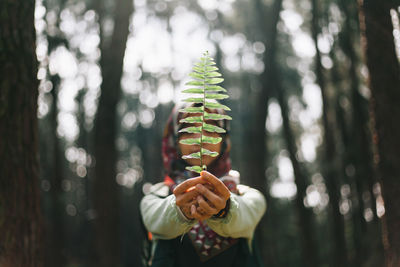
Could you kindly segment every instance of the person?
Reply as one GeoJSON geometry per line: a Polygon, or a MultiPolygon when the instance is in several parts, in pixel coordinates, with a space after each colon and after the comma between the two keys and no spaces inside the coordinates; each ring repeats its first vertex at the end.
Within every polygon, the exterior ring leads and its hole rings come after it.
{"type": "MultiPolygon", "coordinates": [[[[202,171],[200,175],[184,169],[188,165],[200,165],[200,159],[181,159],[182,155],[186,155],[198,151],[200,147],[180,144],[179,140],[199,137],[200,133],[179,133],[179,130],[189,126],[184,123],[178,123],[183,117],[197,115],[178,112],[179,108],[175,106],[164,130],[162,145],[162,152],[165,174],[164,181],[153,185],[141,200],[140,209],[143,222],[152,239],[151,257],[146,264],[153,267],[185,267],[216,266],[220,267],[247,266],[262,266],[261,261],[254,243],[254,232],[257,225],[266,210],[266,202],[264,196],[257,190],[244,185],[240,184],[238,172],[231,170],[229,129],[227,120],[209,121],[207,123],[216,125],[226,130],[225,134],[203,132],[203,134],[215,137],[222,136],[222,141],[218,144],[203,144],[202,147],[220,153],[217,157],[204,156],[202,161],[207,167],[207,171],[202,171]]],[[[222,109],[213,109],[213,113],[223,113],[222,109]]]]}

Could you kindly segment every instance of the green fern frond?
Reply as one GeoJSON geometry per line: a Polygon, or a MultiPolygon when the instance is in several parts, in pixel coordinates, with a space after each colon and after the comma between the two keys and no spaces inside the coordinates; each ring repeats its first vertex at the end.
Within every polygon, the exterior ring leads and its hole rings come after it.
{"type": "Polygon", "coordinates": [[[204,119],[207,120],[231,120],[232,118],[230,116],[226,115],[219,114],[213,113],[204,112],[204,119]]]}
{"type": "Polygon", "coordinates": [[[220,127],[213,125],[205,123],[203,125],[203,129],[208,132],[227,133],[226,132],[226,130],[220,127]]]}
{"type": "Polygon", "coordinates": [[[190,145],[200,145],[202,143],[201,138],[189,138],[181,140],[180,141],[181,144],[190,145]]]}
{"type": "Polygon", "coordinates": [[[204,89],[192,88],[191,89],[187,89],[182,91],[184,93],[191,93],[198,94],[202,94],[204,93],[204,89]]]}
{"type": "Polygon", "coordinates": [[[193,117],[188,117],[184,119],[182,119],[178,122],[183,123],[202,123],[203,121],[203,116],[191,116],[193,117]]]}
{"type": "Polygon", "coordinates": [[[227,111],[228,111],[232,110],[228,107],[219,103],[209,102],[205,102],[205,106],[206,108],[215,109],[223,109],[227,111]]]}
{"type": "Polygon", "coordinates": [[[194,79],[186,83],[189,88],[182,91],[183,93],[196,94],[183,100],[185,102],[200,105],[187,107],[179,110],[179,112],[195,114],[180,120],[180,123],[195,124],[200,124],[200,126],[191,126],[181,129],[179,133],[200,133],[200,138],[191,138],[180,140],[181,144],[200,146],[199,151],[191,154],[182,156],[183,159],[200,159],[200,166],[190,166],[185,169],[199,173],[207,167],[203,164],[203,155],[214,157],[218,157],[218,152],[208,150],[203,148],[203,144],[208,143],[213,144],[217,144],[222,141],[222,137],[212,137],[203,134],[203,131],[211,133],[225,133],[226,129],[207,123],[211,120],[231,120],[231,116],[208,112],[204,109],[222,109],[230,112],[231,109],[225,105],[219,103],[218,100],[228,99],[227,90],[219,85],[224,81],[214,60],[209,55],[206,51],[198,62],[194,64],[193,71],[188,75],[194,79]]]}
{"type": "Polygon", "coordinates": [[[203,170],[202,167],[198,166],[189,166],[191,167],[186,167],[187,170],[199,173],[203,170]]]}

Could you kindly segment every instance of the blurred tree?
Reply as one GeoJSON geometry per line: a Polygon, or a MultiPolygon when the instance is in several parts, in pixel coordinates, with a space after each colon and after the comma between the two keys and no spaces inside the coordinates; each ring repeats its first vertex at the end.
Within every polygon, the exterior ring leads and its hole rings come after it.
{"type": "Polygon", "coordinates": [[[38,83],[37,76],[38,65],[35,52],[36,44],[36,38],[34,26],[34,1],[18,1],[9,0],[0,2],[1,17],[0,22],[2,28],[0,32],[0,73],[2,78],[0,82],[0,169],[0,267],[19,267],[42,266],[43,262],[42,257],[42,219],[40,211],[39,192],[39,177],[37,111],[38,83]]]}
{"type": "MultiPolygon", "coordinates": [[[[339,37],[339,44],[348,58],[350,63],[348,77],[351,95],[350,96],[353,108],[351,121],[353,126],[351,133],[352,140],[356,140],[352,153],[356,170],[355,177],[357,185],[357,192],[359,201],[359,218],[362,223],[361,227],[365,232],[365,221],[363,217],[364,207],[362,199],[362,193],[367,190],[373,199],[373,194],[372,189],[375,182],[373,178],[374,171],[371,165],[372,161],[371,150],[371,139],[369,135],[368,102],[360,93],[360,81],[357,69],[360,61],[357,54],[356,44],[359,48],[359,43],[355,41],[354,32],[359,33],[359,29],[354,27],[352,22],[358,19],[355,5],[344,0],[340,0],[340,7],[346,17],[342,31],[339,37]]],[[[374,199],[372,207],[376,216],[376,206],[374,199]]]]}
{"type": "MultiPolygon", "coordinates": [[[[266,141],[267,135],[265,124],[267,117],[268,107],[268,103],[274,87],[273,80],[273,64],[275,64],[273,56],[276,52],[277,27],[282,6],[282,0],[276,0],[267,8],[261,0],[255,0],[253,4],[256,17],[257,31],[259,32],[259,36],[265,47],[265,52],[263,56],[264,70],[258,78],[261,84],[257,91],[254,87],[254,85],[246,86],[250,92],[249,96],[240,100],[247,101],[244,105],[244,113],[242,117],[247,126],[247,131],[243,133],[243,149],[246,160],[243,165],[243,176],[248,184],[256,188],[265,194],[267,203],[271,202],[266,181],[267,145],[266,141]]],[[[265,215],[261,220],[260,225],[257,229],[256,235],[261,237],[258,241],[261,247],[261,251],[264,261],[268,264],[274,263],[273,255],[270,253],[274,250],[268,248],[272,245],[269,239],[264,238],[266,230],[261,226],[266,225],[265,215]]]]}
{"type": "Polygon", "coordinates": [[[291,83],[283,83],[282,72],[289,81],[290,70],[284,68],[278,59],[278,55],[282,54],[286,57],[289,51],[282,51],[286,48],[281,43],[287,40],[279,37],[286,34],[281,30],[276,33],[275,39],[270,40],[269,46],[271,46],[269,68],[269,78],[268,83],[272,90],[271,95],[277,98],[281,111],[283,131],[283,137],[287,151],[288,151],[290,160],[293,167],[295,182],[297,188],[297,192],[295,198],[294,203],[297,214],[297,222],[298,229],[296,229],[300,236],[300,244],[303,262],[304,266],[318,266],[318,250],[315,241],[313,215],[312,210],[304,206],[304,199],[306,196],[306,189],[308,184],[305,169],[298,160],[298,153],[296,145],[296,135],[290,124],[289,116],[290,112],[288,102],[288,94],[285,86],[291,83]]]}
{"type": "Polygon", "coordinates": [[[374,161],[378,165],[379,175],[381,179],[383,196],[385,203],[385,214],[383,218],[383,242],[385,251],[386,265],[389,267],[400,266],[400,209],[399,211],[400,200],[399,191],[400,183],[399,179],[400,175],[400,137],[400,127],[398,121],[400,114],[400,73],[399,62],[396,56],[394,43],[393,28],[390,12],[392,8],[398,8],[398,1],[386,1],[378,3],[374,1],[365,0],[359,2],[359,7],[361,12],[360,19],[360,23],[363,35],[362,39],[365,51],[367,64],[369,72],[369,84],[371,91],[371,109],[373,113],[373,121],[375,129],[374,138],[377,149],[374,156],[374,161]]]}
{"type": "Polygon", "coordinates": [[[352,231],[354,246],[354,257],[351,258],[353,265],[361,266],[366,262],[381,259],[382,251],[382,244],[380,240],[380,223],[376,214],[376,201],[373,189],[376,182],[376,175],[372,160],[372,143],[369,125],[370,123],[368,111],[369,99],[360,93],[363,85],[358,72],[361,62],[359,54],[360,50],[358,18],[358,14],[357,3],[341,0],[337,3],[345,18],[343,22],[342,30],[338,35],[336,42],[335,49],[331,49],[331,57],[333,61],[333,65],[332,72],[338,72],[338,75],[332,75],[332,79],[336,85],[336,90],[343,93],[338,94],[336,106],[338,123],[342,134],[342,140],[345,151],[345,155],[342,159],[344,163],[342,167],[343,171],[343,176],[348,176],[352,195],[352,231]],[[343,51],[346,56],[348,64],[346,64],[341,72],[339,70],[341,67],[337,54],[343,51]],[[364,214],[368,209],[372,210],[372,214],[370,227],[368,227],[364,214]]]}
{"type": "MultiPolygon", "coordinates": [[[[51,207],[49,213],[45,215],[46,221],[46,226],[48,226],[48,235],[46,235],[46,241],[45,266],[51,267],[56,265],[61,267],[66,264],[65,245],[65,227],[64,223],[65,219],[64,215],[65,207],[64,196],[62,188],[62,182],[64,175],[63,167],[65,167],[64,156],[64,150],[61,141],[57,135],[59,109],[58,111],[58,94],[60,89],[61,79],[57,73],[51,74],[47,63],[47,72],[52,88],[50,93],[52,101],[50,111],[47,118],[44,118],[48,123],[49,130],[46,135],[41,136],[42,142],[46,143],[46,147],[41,147],[41,152],[44,153],[46,152],[52,155],[47,161],[41,161],[41,165],[42,169],[47,169],[48,177],[50,184],[50,203],[51,207]]],[[[68,48],[68,42],[61,30],[52,34],[48,27],[45,32],[48,43],[48,53],[49,55],[61,46],[66,45],[68,48]]],[[[56,3],[55,1],[44,1],[43,3],[47,11],[53,10],[57,13],[55,25],[58,30],[60,23],[60,14],[65,5],[65,1],[63,0],[56,3]]]]}
{"type": "Polygon", "coordinates": [[[114,27],[109,41],[104,33],[103,25],[106,14],[106,1],[98,1],[97,11],[99,16],[101,57],[100,64],[102,75],[101,93],[94,125],[94,142],[95,170],[94,190],[93,195],[94,199],[93,202],[96,213],[95,226],[95,244],[96,254],[94,258],[94,266],[119,266],[121,260],[120,256],[121,252],[120,241],[120,213],[119,188],[116,182],[116,165],[118,154],[115,145],[118,126],[117,119],[117,105],[119,101],[121,93],[121,87],[120,83],[123,70],[123,60],[125,52],[126,43],[129,31],[129,20],[133,10],[133,1],[118,0],[115,4],[113,17],[114,27]]]}
{"type": "Polygon", "coordinates": [[[304,199],[306,196],[307,182],[305,170],[299,161],[297,155],[296,138],[291,128],[289,117],[289,109],[287,101],[287,97],[285,89],[280,82],[281,78],[280,72],[278,69],[277,63],[275,63],[273,68],[274,76],[274,82],[272,82],[275,86],[278,102],[281,108],[281,112],[283,124],[283,132],[287,148],[293,168],[297,192],[295,198],[295,204],[298,214],[299,228],[298,230],[301,236],[301,245],[303,256],[303,262],[305,266],[314,267],[318,266],[318,250],[315,241],[313,215],[312,210],[304,206],[304,199]]]}
{"type": "Polygon", "coordinates": [[[51,131],[50,130],[51,139],[50,137],[51,142],[50,146],[52,149],[52,163],[50,167],[52,173],[50,177],[50,182],[51,186],[50,190],[52,207],[50,227],[49,241],[50,243],[46,255],[46,266],[58,266],[63,267],[66,263],[65,253],[63,251],[65,244],[64,222],[65,206],[62,187],[62,182],[64,174],[63,169],[65,165],[62,145],[57,135],[58,121],[57,117],[59,113],[57,107],[59,86],[60,84],[60,77],[56,74],[50,77],[53,87],[51,92],[52,100],[51,110],[49,116],[51,131]]]}
{"type": "Polygon", "coordinates": [[[328,98],[326,79],[323,72],[323,67],[321,63],[321,56],[318,45],[318,39],[321,25],[320,22],[320,15],[321,3],[316,0],[312,0],[311,34],[314,42],[316,52],[315,61],[315,69],[316,81],[321,90],[322,100],[322,108],[323,112],[322,116],[322,120],[324,132],[324,163],[322,167],[327,186],[329,197],[329,203],[332,220],[332,235],[335,241],[334,240],[333,266],[340,266],[344,267],[348,265],[347,260],[347,255],[345,235],[344,222],[343,216],[341,215],[339,206],[340,202],[340,183],[338,180],[339,174],[338,176],[337,152],[335,147],[334,128],[335,123],[328,98]]]}
{"type": "Polygon", "coordinates": [[[272,89],[272,77],[271,66],[274,64],[272,55],[276,52],[276,46],[274,41],[277,34],[277,25],[282,5],[282,0],[275,0],[267,13],[266,8],[261,0],[255,0],[255,9],[257,13],[258,23],[264,30],[262,33],[263,42],[266,48],[264,55],[263,62],[265,67],[263,72],[260,76],[261,88],[250,94],[248,101],[255,104],[247,106],[249,110],[246,120],[249,126],[244,144],[245,148],[245,153],[249,158],[244,171],[244,175],[250,185],[264,192],[266,191],[265,168],[266,170],[266,134],[265,123],[267,116],[267,108],[272,89]]]}
{"type": "MultiPolygon", "coordinates": [[[[342,87],[344,82],[338,70],[342,67],[335,54],[337,51],[337,40],[335,40],[330,53],[330,58],[332,59],[333,65],[330,71],[332,84],[335,90],[335,99],[333,104],[335,111],[335,115],[337,123],[337,131],[339,132],[340,140],[339,156],[340,160],[339,165],[340,175],[345,185],[351,187],[351,205],[352,203],[351,216],[352,221],[351,230],[353,246],[352,248],[348,247],[349,253],[349,262],[351,266],[355,265],[360,266],[363,259],[365,258],[362,253],[364,248],[363,237],[366,232],[366,222],[364,218],[364,208],[362,194],[363,181],[356,178],[362,178],[352,173],[356,155],[355,146],[350,135],[355,131],[354,127],[349,127],[346,111],[342,103],[347,100],[347,94],[348,88],[343,89],[342,87]]],[[[350,114],[354,115],[355,111],[350,114]]],[[[348,197],[343,195],[342,197],[348,197]]]]}

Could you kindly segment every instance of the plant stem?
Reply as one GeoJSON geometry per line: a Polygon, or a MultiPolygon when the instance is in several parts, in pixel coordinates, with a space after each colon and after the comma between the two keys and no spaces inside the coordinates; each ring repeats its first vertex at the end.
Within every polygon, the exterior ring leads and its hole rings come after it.
{"type": "Polygon", "coordinates": [[[206,61],[203,68],[204,68],[204,72],[203,87],[204,88],[203,95],[203,109],[202,118],[201,133],[200,140],[201,138],[200,147],[200,166],[203,170],[203,155],[202,151],[203,141],[203,130],[204,124],[205,106],[205,100],[206,88],[205,84],[206,76],[206,69],[208,61],[208,53],[206,53],[206,61]]]}

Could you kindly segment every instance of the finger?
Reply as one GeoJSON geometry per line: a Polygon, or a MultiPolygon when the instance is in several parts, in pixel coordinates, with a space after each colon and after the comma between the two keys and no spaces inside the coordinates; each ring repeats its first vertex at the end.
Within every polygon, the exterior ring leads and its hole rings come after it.
{"type": "Polygon", "coordinates": [[[197,213],[196,212],[196,207],[197,206],[193,205],[191,207],[191,214],[197,213]]]}
{"type": "Polygon", "coordinates": [[[212,192],[215,192],[215,187],[209,183],[208,182],[204,184],[203,185],[207,188],[212,192]]]}
{"type": "Polygon", "coordinates": [[[212,174],[206,171],[202,171],[201,173],[201,177],[203,178],[214,186],[217,191],[226,199],[228,199],[230,196],[230,192],[229,190],[222,181],[212,174]]]}
{"type": "Polygon", "coordinates": [[[204,215],[208,213],[204,211],[203,208],[199,207],[197,207],[197,212],[201,214],[202,215],[204,215]]]}
{"type": "Polygon", "coordinates": [[[219,213],[218,212],[218,210],[210,206],[204,199],[200,194],[198,197],[197,195],[197,201],[199,205],[199,206],[204,212],[202,213],[206,213],[212,215],[219,213]]]}
{"type": "Polygon", "coordinates": [[[197,211],[197,209],[195,205],[192,205],[191,208],[191,217],[195,219],[200,220],[202,219],[202,217],[197,211]]]}
{"type": "Polygon", "coordinates": [[[189,219],[193,219],[193,217],[191,215],[191,211],[190,207],[184,206],[186,207],[180,207],[181,210],[185,217],[189,219]]]}
{"type": "Polygon", "coordinates": [[[203,216],[204,217],[199,211],[198,211],[196,206],[194,205],[192,205],[191,208],[191,216],[196,219],[199,220],[204,220],[203,216]]]}
{"type": "Polygon", "coordinates": [[[225,200],[221,197],[207,189],[206,187],[200,184],[199,184],[197,185],[196,186],[196,190],[200,193],[205,197],[206,197],[211,204],[218,210],[222,209],[226,206],[225,205],[226,200],[225,200]]]}
{"type": "Polygon", "coordinates": [[[191,210],[191,216],[196,219],[200,221],[206,220],[207,219],[211,217],[210,215],[202,214],[200,213],[194,205],[192,205],[191,210]]]}
{"type": "Polygon", "coordinates": [[[205,183],[204,179],[200,177],[194,177],[196,178],[191,178],[186,180],[177,186],[173,191],[174,195],[178,195],[183,193],[191,187],[194,186],[199,183],[205,183]]]}
{"type": "Polygon", "coordinates": [[[192,191],[177,195],[176,197],[176,201],[175,201],[177,206],[181,206],[191,202],[194,200],[199,193],[195,190],[192,191]]]}

